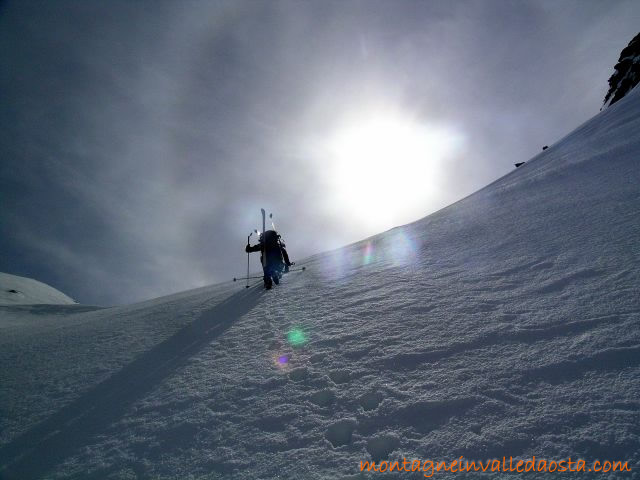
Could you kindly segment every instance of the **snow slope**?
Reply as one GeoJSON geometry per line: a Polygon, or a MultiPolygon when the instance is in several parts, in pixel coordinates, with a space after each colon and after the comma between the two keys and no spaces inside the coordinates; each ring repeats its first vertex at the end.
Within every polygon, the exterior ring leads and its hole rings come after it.
{"type": "Polygon", "coordinates": [[[0,273],[0,305],[37,304],[74,304],[75,301],[63,293],[48,285],[32,279],[4,273],[0,273]]]}
{"type": "MultiPolygon", "coordinates": [[[[597,478],[637,478],[640,465],[640,175],[637,162],[640,151],[640,93],[637,89],[519,168],[476,193],[420,221],[304,261],[307,271],[290,273],[279,286],[266,293],[258,283],[248,289],[231,282],[124,307],[78,311],[72,306],[0,306],[0,476],[4,479],[54,478],[289,479],[357,478],[361,459],[481,459],[506,457],[627,461],[633,472],[597,478]]],[[[424,478],[421,473],[377,474],[361,478],[424,478]]],[[[500,478],[500,474],[477,474],[469,478],[500,478]]]]}

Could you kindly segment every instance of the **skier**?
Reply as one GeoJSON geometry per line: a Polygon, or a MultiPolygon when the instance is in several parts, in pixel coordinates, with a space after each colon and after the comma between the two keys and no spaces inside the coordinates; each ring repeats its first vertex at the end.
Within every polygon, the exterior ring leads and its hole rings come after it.
{"type": "Polygon", "coordinates": [[[260,251],[264,274],[264,284],[266,289],[270,289],[273,283],[278,284],[282,274],[289,272],[289,267],[294,264],[290,260],[284,244],[281,240],[281,236],[274,230],[269,230],[259,235],[259,243],[253,246],[247,244],[244,251],[248,253],[260,251]]]}

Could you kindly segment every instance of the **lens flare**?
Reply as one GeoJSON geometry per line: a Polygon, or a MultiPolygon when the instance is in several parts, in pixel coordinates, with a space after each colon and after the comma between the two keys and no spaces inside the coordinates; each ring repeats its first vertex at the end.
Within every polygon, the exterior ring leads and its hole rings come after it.
{"type": "Polygon", "coordinates": [[[389,246],[387,250],[391,262],[396,265],[403,265],[409,263],[414,260],[417,254],[417,249],[415,244],[407,235],[404,231],[401,230],[396,232],[388,238],[389,246]]]}
{"type": "Polygon", "coordinates": [[[291,367],[291,358],[290,354],[280,351],[278,352],[274,352],[270,355],[270,359],[273,366],[279,370],[287,372],[291,367]]]}
{"type": "Polygon", "coordinates": [[[307,341],[306,336],[302,329],[298,328],[292,328],[287,334],[287,339],[290,344],[295,347],[304,345],[307,341]]]}
{"type": "Polygon", "coordinates": [[[374,248],[372,243],[368,241],[364,248],[363,253],[363,265],[368,265],[374,258],[374,248]]]}
{"type": "Polygon", "coordinates": [[[335,281],[343,277],[351,266],[350,264],[352,257],[346,254],[344,249],[340,249],[336,251],[330,252],[322,257],[319,263],[319,270],[326,280],[331,281],[335,281]]]}

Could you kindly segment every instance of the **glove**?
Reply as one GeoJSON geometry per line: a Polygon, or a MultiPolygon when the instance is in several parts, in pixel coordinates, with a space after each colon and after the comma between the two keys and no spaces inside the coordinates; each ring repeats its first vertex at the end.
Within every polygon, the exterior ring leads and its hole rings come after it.
{"type": "Polygon", "coordinates": [[[248,253],[250,253],[250,246],[247,244],[245,248],[245,252],[248,253]]]}

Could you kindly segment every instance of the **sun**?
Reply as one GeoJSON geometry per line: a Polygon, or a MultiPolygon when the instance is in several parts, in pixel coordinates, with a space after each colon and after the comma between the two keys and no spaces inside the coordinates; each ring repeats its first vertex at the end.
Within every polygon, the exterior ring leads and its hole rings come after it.
{"type": "Polygon", "coordinates": [[[437,199],[445,162],[452,157],[461,144],[461,138],[450,129],[429,125],[407,116],[387,112],[367,115],[357,119],[353,119],[338,128],[329,141],[329,172],[335,200],[341,209],[352,216],[355,220],[372,228],[388,228],[413,220],[428,212],[430,201],[437,199]]]}

